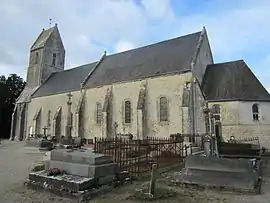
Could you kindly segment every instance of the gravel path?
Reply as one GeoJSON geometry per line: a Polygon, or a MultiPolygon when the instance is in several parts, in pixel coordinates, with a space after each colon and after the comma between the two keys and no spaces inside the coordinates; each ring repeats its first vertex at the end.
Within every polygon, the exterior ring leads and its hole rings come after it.
{"type": "Polygon", "coordinates": [[[38,152],[37,149],[24,147],[24,143],[20,142],[13,142],[6,140],[1,143],[0,145],[0,198],[1,196],[0,202],[3,203],[15,202],[15,199],[8,199],[14,196],[12,192],[16,187],[21,186],[26,179],[28,170],[30,170],[32,163],[36,162],[42,159],[42,153],[38,152]]]}
{"type": "MultiPolygon", "coordinates": [[[[27,190],[23,185],[29,171],[33,163],[42,160],[44,153],[39,152],[35,147],[25,147],[25,144],[21,142],[13,142],[5,140],[0,145],[0,203],[38,203],[36,202],[44,203],[48,202],[53,203],[60,202],[67,203],[72,201],[46,193],[36,192],[32,190],[27,190]]],[[[270,165],[268,170],[266,168],[266,175],[269,177],[265,177],[262,190],[264,194],[260,195],[245,195],[230,193],[224,193],[212,191],[187,191],[198,198],[194,198],[193,203],[197,202],[195,199],[200,199],[199,203],[203,203],[207,198],[207,202],[218,203],[216,202],[241,203],[253,203],[257,202],[262,203],[270,203],[270,177],[270,165]]],[[[120,202],[135,202],[126,199],[130,192],[135,190],[136,184],[135,184],[117,189],[115,189],[111,192],[96,198],[89,202],[109,203],[120,202]]],[[[179,195],[175,199],[159,201],[160,202],[185,202],[179,195]]]]}

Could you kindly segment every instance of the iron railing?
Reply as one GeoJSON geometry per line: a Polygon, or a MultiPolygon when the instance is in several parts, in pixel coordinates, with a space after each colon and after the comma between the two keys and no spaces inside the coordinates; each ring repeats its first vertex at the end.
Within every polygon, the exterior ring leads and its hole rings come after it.
{"type": "Polygon", "coordinates": [[[133,175],[138,176],[143,173],[150,171],[152,163],[157,163],[159,167],[162,167],[174,164],[178,162],[180,164],[183,160],[188,154],[188,148],[191,147],[184,144],[184,138],[158,138],[154,137],[148,138],[142,140],[138,139],[136,140],[132,139],[115,137],[116,138],[95,138],[93,146],[96,152],[105,154],[113,157],[115,162],[119,164],[121,170],[128,171],[133,175]]]}

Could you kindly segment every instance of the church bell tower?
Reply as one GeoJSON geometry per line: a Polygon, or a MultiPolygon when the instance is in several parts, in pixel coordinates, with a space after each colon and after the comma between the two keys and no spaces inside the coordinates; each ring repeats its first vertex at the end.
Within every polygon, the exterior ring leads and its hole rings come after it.
{"type": "Polygon", "coordinates": [[[48,29],[47,30],[43,29],[42,31],[32,46],[31,45],[30,53],[29,66],[28,64],[26,87],[36,87],[40,85],[49,77],[51,73],[60,71],[64,70],[65,56],[65,51],[63,43],[56,23],[55,26],[48,29]]]}

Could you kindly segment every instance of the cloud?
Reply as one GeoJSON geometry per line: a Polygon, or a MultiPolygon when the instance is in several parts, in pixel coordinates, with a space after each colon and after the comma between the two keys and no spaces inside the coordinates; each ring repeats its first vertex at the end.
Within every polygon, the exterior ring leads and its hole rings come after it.
{"type": "Polygon", "coordinates": [[[122,52],[133,49],[136,47],[131,43],[127,41],[126,41],[121,40],[117,42],[115,46],[115,51],[116,53],[121,52],[122,52]]]}
{"type": "Polygon", "coordinates": [[[253,4],[249,3],[234,7],[227,10],[215,9],[218,11],[214,12],[199,14],[201,13],[185,16],[177,19],[175,23],[179,25],[174,31],[174,37],[184,33],[197,31],[204,26],[206,26],[213,51],[214,56],[220,61],[225,60],[230,60],[233,58],[237,58],[244,54],[249,53],[255,50],[257,51],[259,46],[264,46],[265,43],[270,42],[269,33],[270,35],[270,24],[266,25],[265,20],[270,18],[270,14],[269,9],[270,5],[270,1],[261,1],[260,5],[255,2],[253,4]]]}
{"type": "Polygon", "coordinates": [[[240,0],[235,3],[224,1],[216,1],[211,4],[206,4],[200,7],[188,0],[181,0],[177,8],[175,1],[165,0],[93,0],[89,1],[83,0],[79,4],[75,2],[62,0],[33,1],[2,0],[0,10],[1,15],[0,22],[0,74],[16,73],[20,75],[25,75],[28,64],[29,48],[44,27],[49,28],[49,18],[53,18],[53,23],[57,21],[66,51],[66,69],[99,59],[105,49],[110,53],[119,52],[189,33],[201,30],[203,26],[206,26],[215,61],[219,62],[244,58],[266,86],[270,85],[264,76],[270,64],[267,58],[270,54],[270,24],[265,21],[270,18],[269,8],[270,4],[269,0],[261,0],[260,4],[250,0],[240,0]]]}
{"type": "Polygon", "coordinates": [[[141,3],[142,5],[145,9],[150,18],[157,19],[162,19],[166,18],[168,19],[176,17],[174,15],[174,13],[172,8],[171,1],[169,0],[142,0],[141,3]]]}

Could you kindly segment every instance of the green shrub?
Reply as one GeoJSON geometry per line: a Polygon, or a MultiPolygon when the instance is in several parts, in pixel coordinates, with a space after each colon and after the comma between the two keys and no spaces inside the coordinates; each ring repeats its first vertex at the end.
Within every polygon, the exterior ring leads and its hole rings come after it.
{"type": "Polygon", "coordinates": [[[45,170],[45,166],[43,162],[42,164],[35,165],[32,169],[31,171],[33,172],[37,172],[40,171],[45,170]]]}

